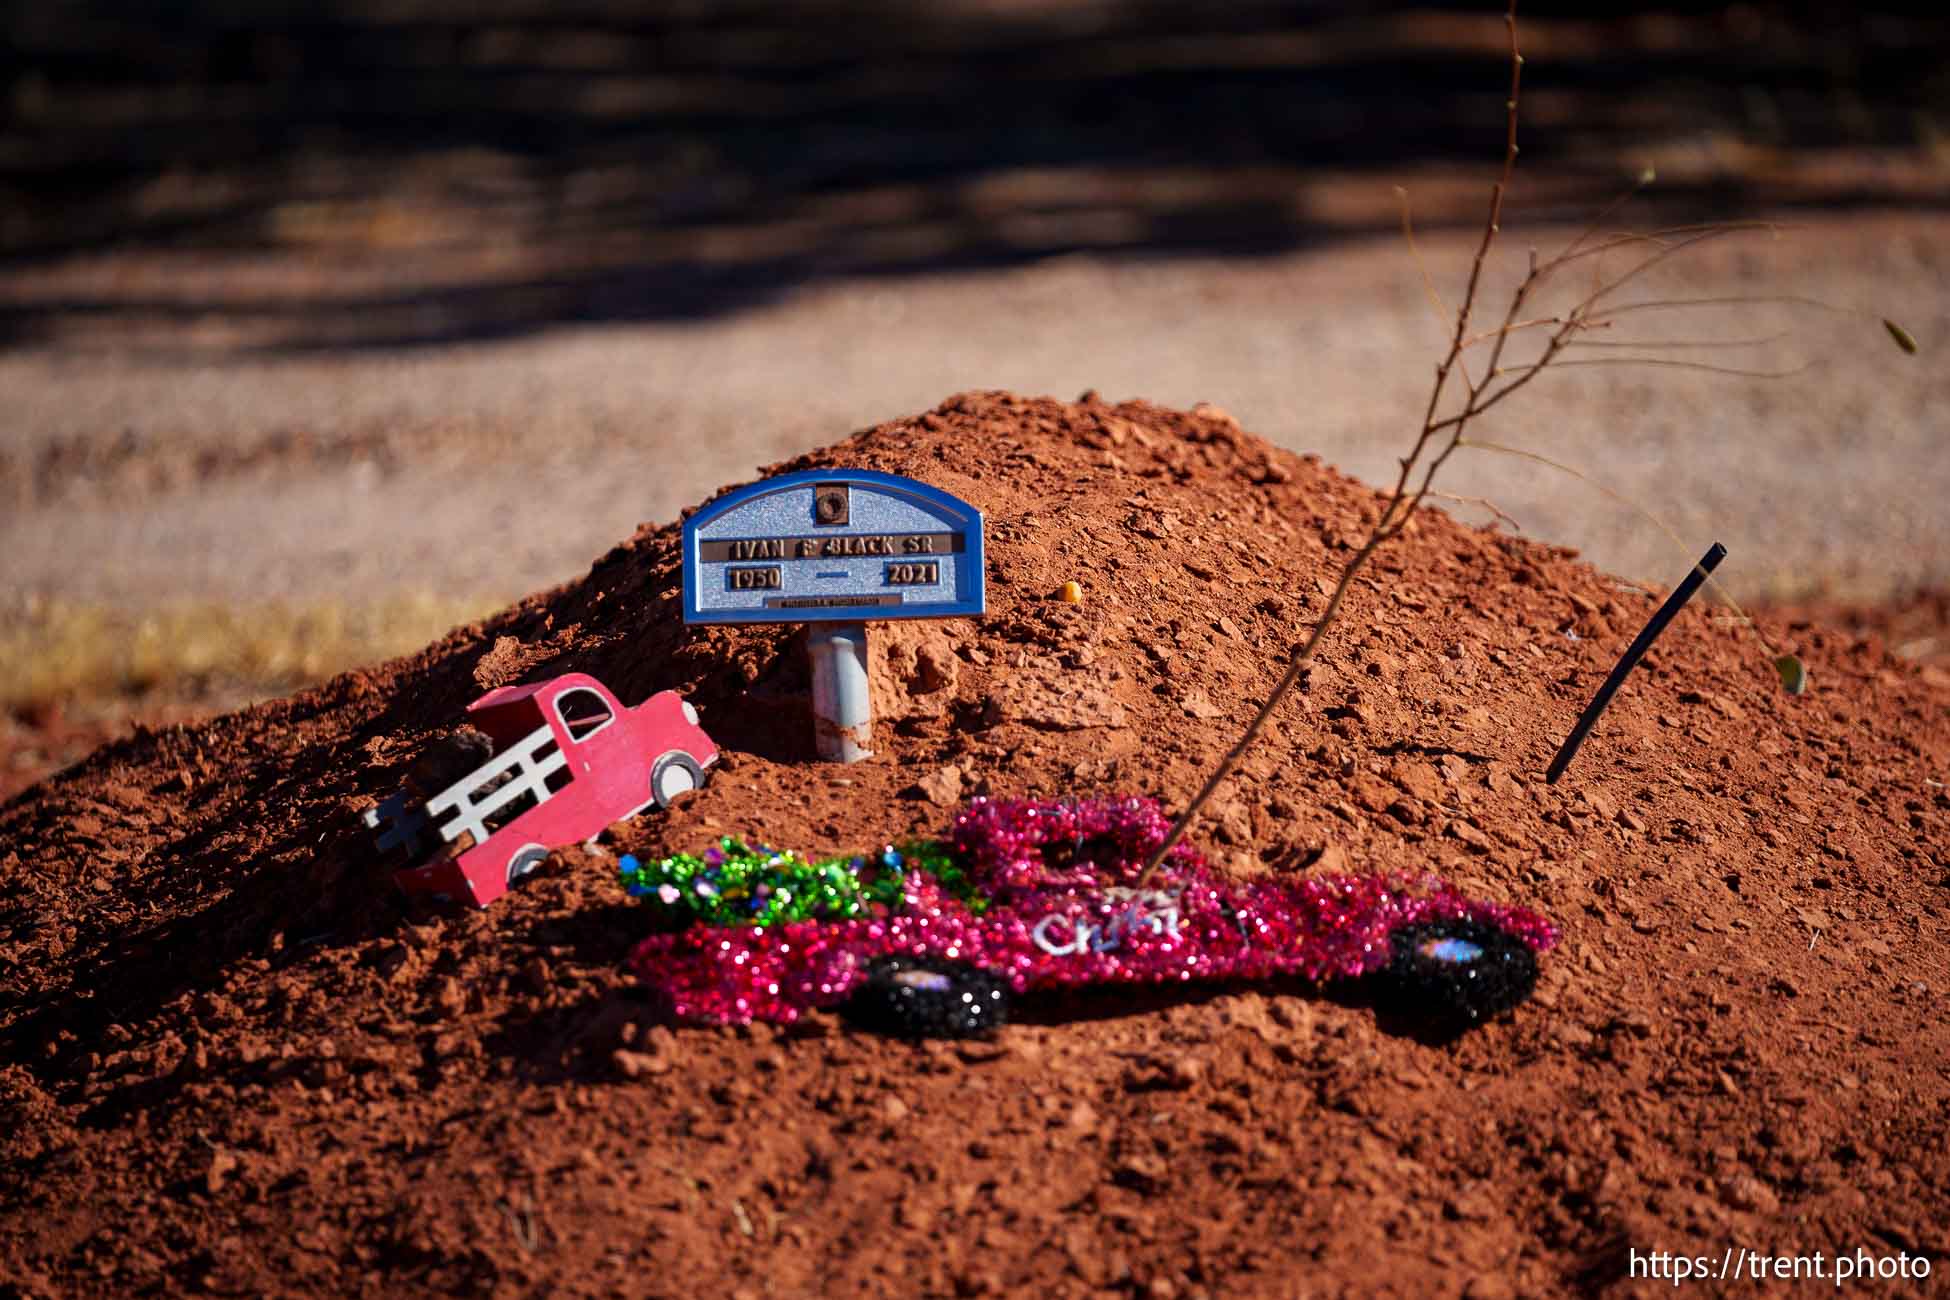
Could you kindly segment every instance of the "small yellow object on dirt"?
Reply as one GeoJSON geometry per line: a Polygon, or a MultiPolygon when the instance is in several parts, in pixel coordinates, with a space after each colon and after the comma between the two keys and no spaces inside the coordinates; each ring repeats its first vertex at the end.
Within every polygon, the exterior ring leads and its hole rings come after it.
{"type": "Polygon", "coordinates": [[[1071,580],[1063,583],[1058,593],[1058,598],[1062,603],[1075,604],[1081,604],[1083,600],[1083,591],[1079,582],[1071,580]]]}

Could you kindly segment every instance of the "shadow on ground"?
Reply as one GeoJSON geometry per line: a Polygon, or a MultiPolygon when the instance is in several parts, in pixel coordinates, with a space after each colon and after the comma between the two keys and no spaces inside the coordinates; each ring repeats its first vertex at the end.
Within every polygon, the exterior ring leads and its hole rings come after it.
{"type": "MultiPolygon", "coordinates": [[[[1436,205],[1431,220],[1476,213],[1480,173],[1501,147],[1506,57],[1498,7],[1066,0],[1029,6],[994,0],[843,0],[790,6],[512,0],[490,18],[443,3],[370,6],[343,0],[287,11],[242,0],[137,7],[88,0],[18,9],[0,23],[7,109],[0,130],[0,255],[17,273],[108,249],[287,261],[276,275],[167,277],[162,291],[55,278],[0,294],[0,343],[28,343],[130,317],[177,332],[216,316],[242,322],[255,347],[385,347],[513,335],[561,323],[660,320],[736,312],[826,278],[1004,266],[1080,250],[1103,255],[1264,254],[1395,220],[1387,200],[1345,204],[1346,179],[1466,164],[1468,201],[1436,205]]],[[[1554,182],[1567,215],[1587,211],[1664,142],[1724,156],[1667,187],[1674,210],[1731,215],[1761,204],[1914,201],[1917,192],[1872,170],[1783,189],[1780,168],[1819,150],[1926,150],[1950,108],[1942,74],[1950,20],[1883,11],[1770,4],[1649,12],[1558,3],[1526,9],[1526,165],[1554,182]]]]}

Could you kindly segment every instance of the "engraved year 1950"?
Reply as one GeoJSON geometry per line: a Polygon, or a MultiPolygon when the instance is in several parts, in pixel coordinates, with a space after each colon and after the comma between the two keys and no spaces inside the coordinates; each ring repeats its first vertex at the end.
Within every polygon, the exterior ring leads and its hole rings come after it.
{"type": "Polygon", "coordinates": [[[733,568],[729,570],[731,590],[777,590],[782,588],[782,574],[779,566],[733,568]]]}

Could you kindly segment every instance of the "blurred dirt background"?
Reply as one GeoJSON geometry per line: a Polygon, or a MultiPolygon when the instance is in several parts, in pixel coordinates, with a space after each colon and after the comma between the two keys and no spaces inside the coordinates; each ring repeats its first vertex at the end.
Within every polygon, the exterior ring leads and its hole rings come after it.
{"type": "MultiPolygon", "coordinates": [[[[770,5],[654,3],[97,3],[9,7],[0,37],[0,682],[8,792],[136,717],[164,720],[295,687],[345,665],[405,650],[530,590],[572,578],[616,540],[775,460],[969,388],[1216,404],[1279,442],[1378,481],[1405,444],[1447,329],[1399,230],[1398,185],[1413,196],[1423,263],[1445,301],[1458,296],[1502,131],[1503,30],[1495,7],[955,0],[770,5]]],[[[1700,356],[1791,377],[1761,381],[1670,370],[1567,369],[1507,406],[1487,434],[1575,465],[1673,524],[1678,542],[1578,481],[1504,458],[1458,464],[1450,487],[1625,576],[1668,582],[1713,538],[1732,548],[1723,578],[1743,598],[1902,605],[1912,652],[1935,654],[1942,622],[1917,618],[1950,568],[1941,416],[1950,379],[1928,351],[1949,333],[1950,20],[1886,6],[1706,5],[1656,13],[1558,3],[1527,9],[1524,154],[1496,283],[1521,272],[1525,247],[1565,241],[1648,166],[1660,179],[1606,228],[1768,216],[1785,228],[1717,245],[1643,286],[1646,296],[1801,295],[1869,314],[1761,306],[1644,319],[1644,338],[1717,342],[1790,336],[1700,356]],[[1883,314],[1905,322],[1927,353],[1905,358],[1878,332],[1883,314]]]]}

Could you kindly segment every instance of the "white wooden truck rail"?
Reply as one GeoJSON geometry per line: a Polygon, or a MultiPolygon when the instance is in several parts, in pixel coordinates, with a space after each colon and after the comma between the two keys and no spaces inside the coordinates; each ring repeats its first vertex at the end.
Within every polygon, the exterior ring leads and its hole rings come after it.
{"type": "Polygon", "coordinates": [[[556,744],[551,729],[544,725],[426,802],[427,812],[436,822],[443,840],[453,842],[463,830],[471,832],[476,845],[486,842],[489,834],[485,822],[487,817],[525,794],[531,794],[538,805],[551,797],[545,778],[568,765],[567,759],[558,746],[545,756],[540,752],[556,744]],[[518,777],[476,801],[472,793],[488,782],[521,768],[518,777]],[[437,820],[450,810],[455,815],[444,823],[437,820]]]}

